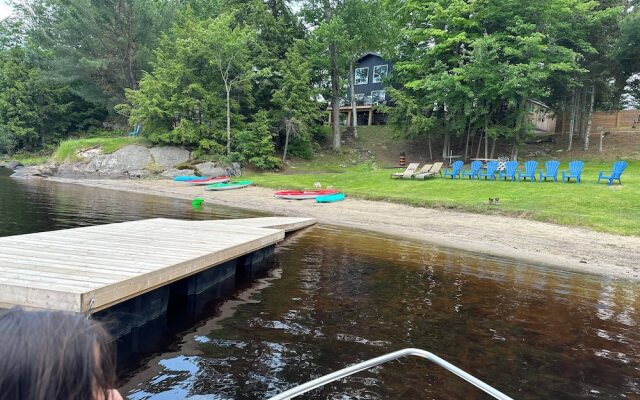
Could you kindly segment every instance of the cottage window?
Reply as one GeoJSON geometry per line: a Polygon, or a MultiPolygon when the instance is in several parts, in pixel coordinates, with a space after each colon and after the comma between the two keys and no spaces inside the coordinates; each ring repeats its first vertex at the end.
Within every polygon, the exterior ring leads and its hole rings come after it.
{"type": "Polygon", "coordinates": [[[373,91],[371,92],[372,102],[374,104],[379,104],[384,103],[386,98],[386,94],[385,90],[376,90],[378,91],[373,91]]]}
{"type": "Polygon", "coordinates": [[[379,66],[374,66],[373,71],[373,75],[372,82],[375,83],[380,83],[384,80],[388,73],[388,65],[377,65],[379,66]]]}
{"type": "Polygon", "coordinates": [[[357,106],[361,106],[365,104],[365,94],[363,93],[357,93],[359,94],[355,94],[354,99],[355,97],[356,104],[357,106]]]}
{"type": "Polygon", "coordinates": [[[364,67],[360,68],[356,68],[355,71],[355,85],[363,85],[368,84],[369,68],[370,67],[364,67]]]}

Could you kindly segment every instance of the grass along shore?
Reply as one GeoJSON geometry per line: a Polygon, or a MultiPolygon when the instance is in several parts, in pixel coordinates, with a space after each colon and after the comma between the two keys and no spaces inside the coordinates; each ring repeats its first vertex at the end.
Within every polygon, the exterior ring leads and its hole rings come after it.
{"type": "MultiPolygon", "coordinates": [[[[527,182],[451,180],[439,177],[425,181],[391,179],[389,174],[402,170],[378,168],[374,162],[368,162],[344,167],[340,165],[349,165],[349,155],[328,151],[313,160],[297,163],[297,167],[284,172],[259,173],[250,171],[245,177],[254,181],[257,185],[274,189],[292,189],[313,188],[315,182],[320,182],[323,187],[332,186],[345,192],[348,196],[362,199],[387,201],[415,206],[452,209],[474,213],[511,215],[539,221],[587,228],[603,232],[634,236],[640,236],[640,161],[629,161],[629,166],[622,177],[623,185],[615,184],[610,187],[604,183],[596,184],[599,170],[610,172],[612,162],[595,159],[585,154],[576,158],[585,160],[582,183],[527,182]],[[499,205],[488,205],[488,198],[500,198],[499,205]]],[[[148,145],[144,138],[133,138],[122,136],[75,139],[62,142],[50,157],[58,162],[76,161],[78,151],[101,147],[103,153],[111,153],[128,144],[148,145]]],[[[383,129],[371,130],[366,147],[375,149],[377,141],[389,147],[395,142],[388,140],[389,133],[383,129]]],[[[25,153],[15,155],[9,159],[20,161],[25,165],[43,164],[50,158],[46,155],[25,153]]],[[[561,164],[560,171],[567,169],[568,158],[561,164]]],[[[542,168],[545,161],[539,160],[542,168]]]]}
{"type": "MultiPolygon", "coordinates": [[[[605,183],[596,184],[599,170],[610,171],[613,163],[590,161],[585,163],[581,183],[528,182],[460,180],[452,180],[439,177],[427,181],[391,179],[390,174],[401,170],[377,169],[374,164],[344,168],[342,172],[285,174],[279,173],[251,173],[246,176],[260,186],[276,189],[292,189],[313,188],[315,182],[320,182],[323,187],[332,186],[355,198],[389,201],[424,207],[439,207],[484,214],[491,213],[511,215],[534,220],[587,228],[598,231],[625,235],[640,236],[640,162],[632,160],[622,177],[623,185],[616,184],[609,186],[605,183]],[[488,198],[500,198],[499,205],[488,205],[488,198]]],[[[566,160],[560,167],[560,171],[568,169],[566,160]]],[[[528,240],[523,236],[522,241],[528,240]]]]}

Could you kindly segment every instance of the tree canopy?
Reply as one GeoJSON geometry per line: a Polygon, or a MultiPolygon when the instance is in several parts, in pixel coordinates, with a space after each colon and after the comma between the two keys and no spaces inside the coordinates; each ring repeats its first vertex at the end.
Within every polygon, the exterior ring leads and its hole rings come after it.
{"type": "MultiPolygon", "coordinates": [[[[293,10],[287,0],[15,0],[15,16],[0,22],[0,153],[10,153],[20,149],[38,149],[95,128],[122,128],[138,124],[149,141],[187,147],[206,157],[239,160],[263,168],[277,168],[290,152],[310,154],[314,134],[323,123],[328,104],[318,99],[329,99],[333,126],[332,145],[337,150],[342,142],[338,107],[355,94],[347,92],[357,60],[366,52],[380,52],[394,63],[394,71],[387,85],[393,104],[385,106],[391,120],[404,134],[442,141],[442,155],[449,153],[453,137],[466,138],[465,155],[470,152],[470,143],[483,143],[486,156],[499,140],[512,144],[514,154],[532,129],[526,117],[529,101],[544,101],[558,114],[570,115],[572,132],[580,133],[587,147],[592,109],[611,109],[640,104],[640,7],[636,0],[503,0],[304,0],[293,10]]],[[[350,134],[357,135],[356,117],[350,134]]]]}

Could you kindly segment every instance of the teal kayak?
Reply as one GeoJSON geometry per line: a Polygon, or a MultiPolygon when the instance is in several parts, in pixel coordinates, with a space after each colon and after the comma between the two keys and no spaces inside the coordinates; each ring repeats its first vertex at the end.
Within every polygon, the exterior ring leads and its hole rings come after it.
{"type": "Polygon", "coordinates": [[[321,196],[316,197],[316,202],[319,203],[329,203],[338,202],[344,200],[347,196],[343,193],[334,193],[336,194],[332,194],[321,196]]]}
{"type": "Polygon", "coordinates": [[[229,182],[221,183],[217,183],[206,186],[207,190],[217,191],[237,189],[243,188],[249,186],[253,184],[253,182],[248,180],[243,181],[229,182]]]}
{"type": "Polygon", "coordinates": [[[196,180],[206,179],[207,177],[191,175],[192,176],[188,176],[184,175],[186,176],[176,176],[173,181],[184,182],[196,180]]]}

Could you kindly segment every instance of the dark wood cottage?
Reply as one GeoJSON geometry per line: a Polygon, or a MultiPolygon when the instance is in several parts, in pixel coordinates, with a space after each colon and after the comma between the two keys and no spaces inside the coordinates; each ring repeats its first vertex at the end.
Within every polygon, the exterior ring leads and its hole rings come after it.
{"type": "MultiPolygon", "coordinates": [[[[388,97],[385,88],[385,81],[392,69],[392,64],[381,57],[380,54],[371,52],[365,54],[357,61],[355,71],[355,97],[358,125],[384,124],[387,120],[387,116],[383,113],[377,111],[375,106],[387,103],[388,97]]],[[[352,113],[350,93],[350,87],[347,85],[345,98],[341,102],[340,111],[346,118],[346,123],[350,124],[352,113]]]]}

